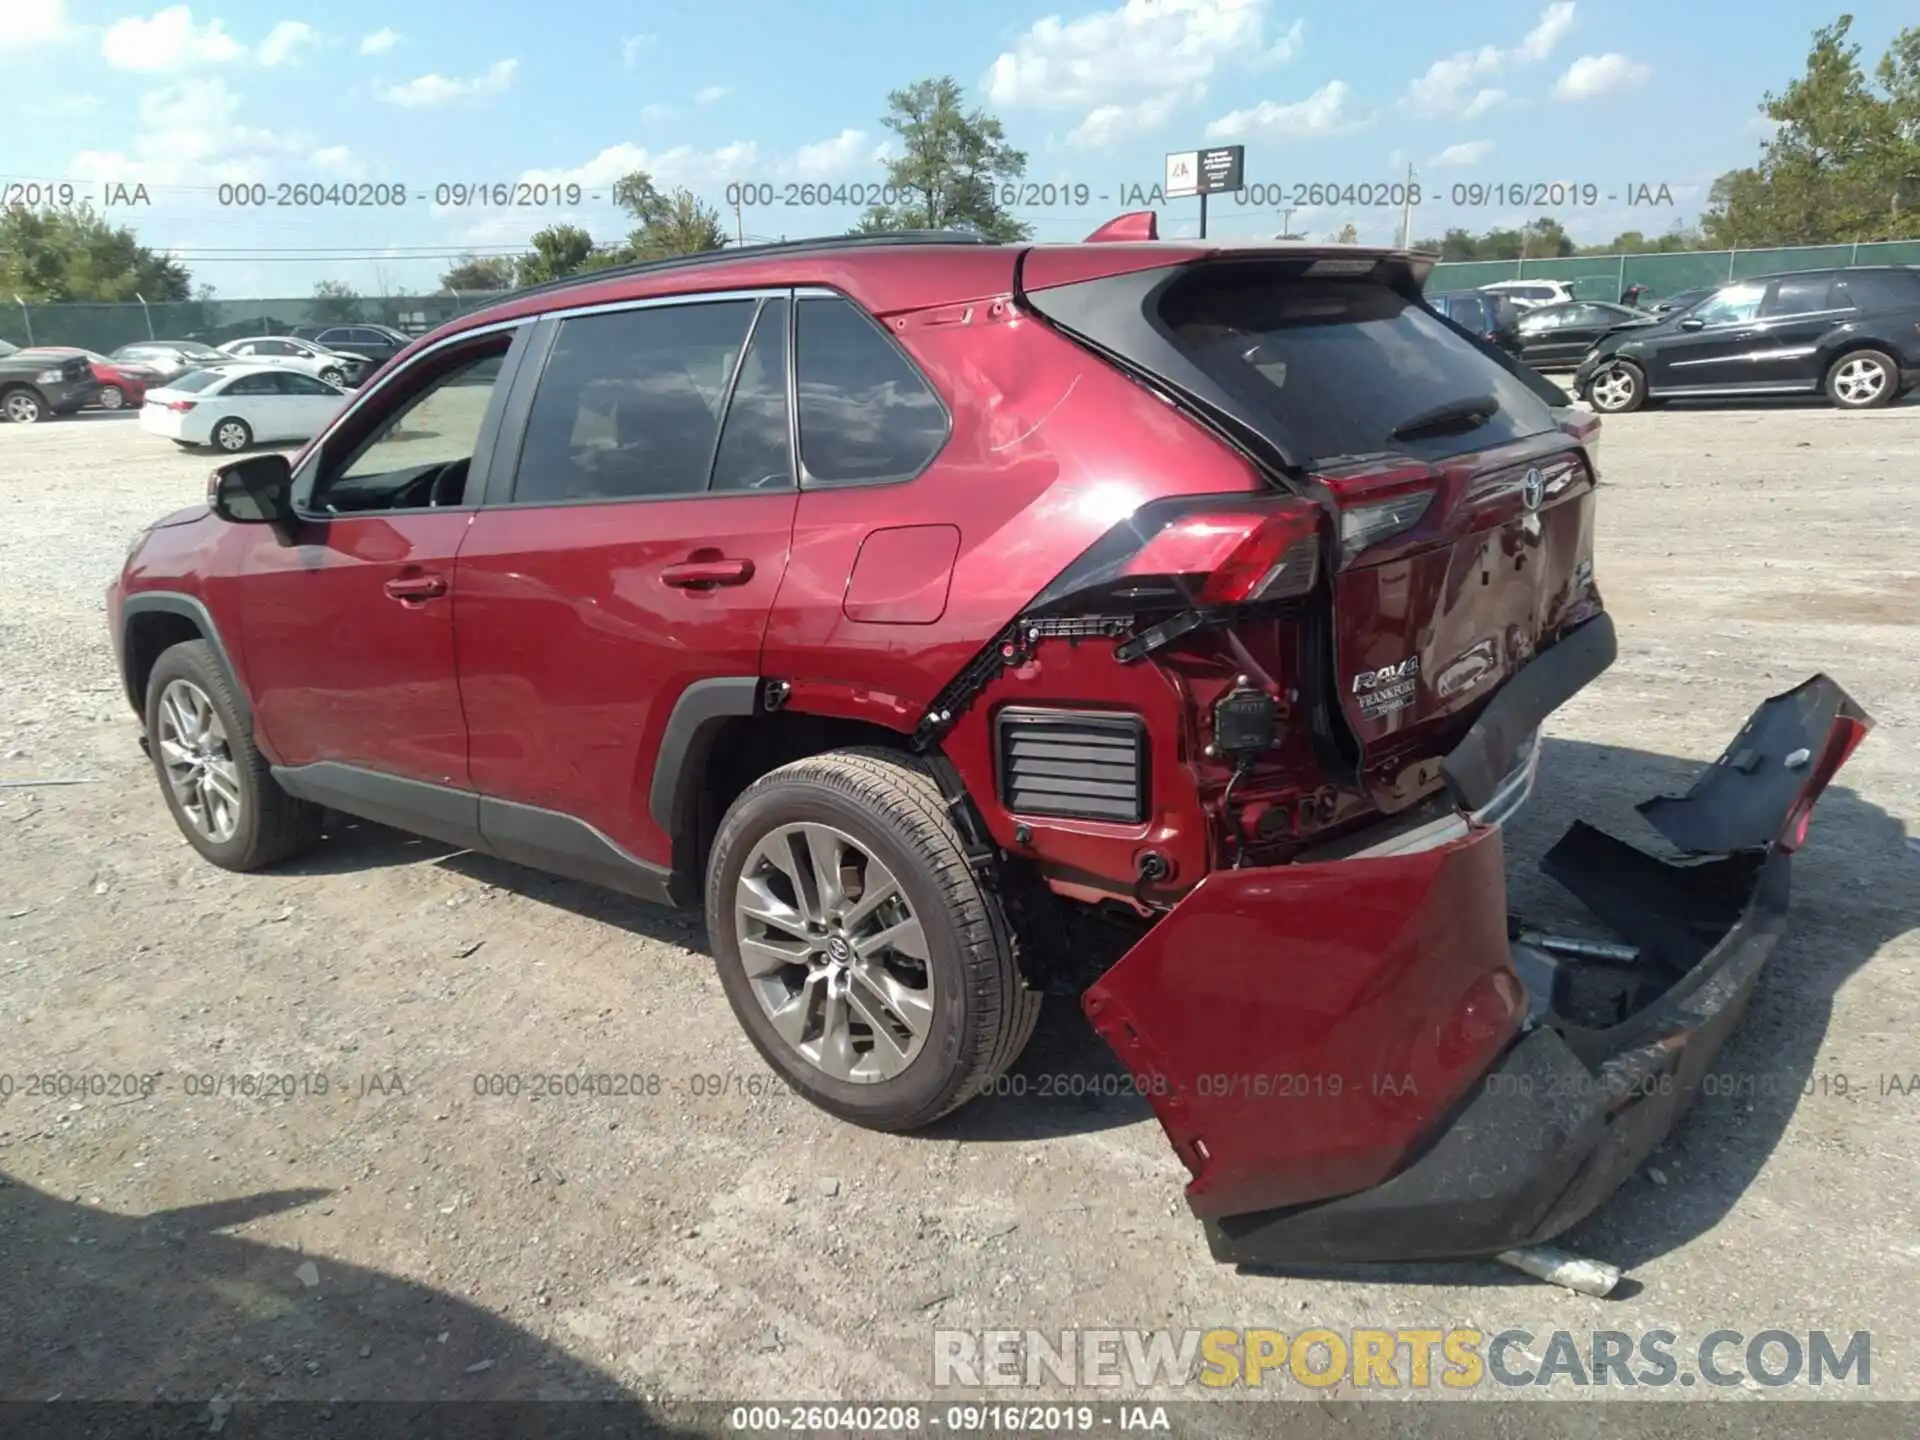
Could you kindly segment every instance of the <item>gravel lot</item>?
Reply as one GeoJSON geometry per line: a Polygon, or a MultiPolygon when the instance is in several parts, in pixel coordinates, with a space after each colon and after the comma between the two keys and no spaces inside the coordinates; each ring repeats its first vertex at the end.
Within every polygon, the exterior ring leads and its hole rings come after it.
{"type": "MultiPolygon", "coordinates": [[[[212,458],[183,455],[116,416],[0,430],[0,1070],[14,1085],[0,1112],[0,1398],[648,1397],[926,1397],[933,1327],[1328,1326],[1674,1330],[1688,1343],[1715,1329],[1872,1332],[1872,1397],[1920,1398],[1912,1293],[1920,1282],[1920,1095],[1879,1094],[1878,1076],[1919,1073],[1915,703],[1920,687],[1920,406],[1858,416],[1814,406],[1668,410],[1607,421],[1598,577],[1622,632],[1622,660],[1553,722],[1540,795],[1510,837],[1519,898],[1558,905],[1530,865],[1577,812],[1633,835],[1632,802],[1684,782],[1765,696],[1827,668],[1880,722],[1822,806],[1796,884],[1796,919],[1721,1069],[1758,1076],[1750,1096],[1704,1098],[1667,1151],[1570,1239],[1570,1247],[1630,1267],[1634,1282],[1605,1302],[1550,1289],[1489,1265],[1310,1280],[1237,1273],[1213,1263],[1179,1196],[1184,1174],[1141,1101],[986,1099],[921,1138],[862,1133],[774,1092],[713,980],[698,921],[370,827],[353,827],[286,871],[240,878],[200,863],[169,821],[114,676],[101,593],[139,526],[199,497],[212,458]],[[583,1072],[657,1077],[650,1097],[541,1100],[476,1095],[475,1076],[583,1072]],[[24,1077],[46,1072],[160,1076],[148,1097],[30,1097],[24,1077]],[[295,1076],[293,1096],[189,1095],[187,1076],[295,1076]]],[[[1050,1012],[1020,1074],[1107,1073],[1105,1052],[1069,1005],[1050,1012]]]]}

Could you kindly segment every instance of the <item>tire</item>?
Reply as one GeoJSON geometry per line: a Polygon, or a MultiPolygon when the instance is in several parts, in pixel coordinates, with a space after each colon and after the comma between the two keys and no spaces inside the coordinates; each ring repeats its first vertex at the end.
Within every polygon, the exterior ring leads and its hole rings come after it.
{"type": "Polygon", "coordinates": [[[202,639],[173,645],[159,656],[148,681],[144,712],[152,762],[165,801],[184,837],[203,858],[224,869],[246,873],[283,861],[311,847],[319,838],[322,809],[288,795],[272,778],[268,762],[258,751],[244,707],[238,702],[232,682],[212,646],[202,639]],[[170,772],[174,762],[195,748],[188,740],[193,730],[180,720],[198,709],[195,696],[204,701],[219,732],[204,751],[210,757],[224,753],[225,764],[207,763],[199,769],[214,772],[213,792],[236,795],[229,833],[211,822],[219,811],[207,802],[190,809],[191,783],[183,790],[170,772]]]}
{"type": "Polygon", "coordinates": [[[342,371],[334,367],[328,367],[320,372],[318,378],[324,382],[339,387],[344,385],[344,376],[342,371]]]}
{"type": "Polygon", "coordinates": [[[1855,350],[1837,357],[1828,371],[1822,386],[1830,401],[1838,408],[1846,410],[1863,410],[1887,406],[1900,390],[1900,370],[1893,358],[1878,350],[1855,350]]]}
{"type": "Polygon", "coordinates": [[[246,422],[236,417],[227,417],[215,423],[210,431],[210,440],[213,448],[231,454],[242,452],[253,444],[253,432],[246,422]]]}
{"type": "Polygon", "coordinates": [[[124,391],[118,385],[108,385],[102,389],[97,398],[99,405],[104,409],[110,411],[119,411],[125,407],[127,398],[124,391]]]}
{"type": "Polygon", "coordinates": [[[1010,1067],[1028,1042],[1039,1014],[1042,995],[1024,985],[990,897],[968,863],[942,794],[931,775],[908,757],[881,749],[847,749],[797,761],[757,779],[729,808],[716,837],[707,869],[706,916],[719,977],[737,1019],[767,1064],[815,1104],[843,1120],[885,1132],[922,1128],[968,1101],[1010,1067]],[[840,841],[837,888],[862,891],[822,906],[790,882],[802,867],[790,863],[781,875],[767,858],[794,842],[820,846],[824,831],[829,855],[840,841]],[[876,863],[891,873],[909,914],[887,901],[875,913],[859,913],[879,892],[864,886],[876,863]],[[850,919],[838,938],[828,928],[808,942],[800,923],[806,910],[850,919]],[[852,1026],[814,1026],[834,1013],[834,985],[842,987],[838,1014],[864,1017],[866,1052],[852,1026]],[[850,952],[846,936],[867,948],[881,932],[910,937],[903,947],[850,952]],[[793,1040],[775,1023],[774,1011],[810,1017],[793,1040]],[[783,919],[779,926],[740,912],[742,900],[783,919]],[[774,952],[762,935],[795,960],[775,967],[764,962],[774,952]],[[761,959],[761,976],[751,976],[743,952],[761,959]],[[877,1015],[894,1037],[881,1039],[877,1015]],[[917,1019],[911,1040],[901,1033],[917,1019]]]}
{"type": "Polygon", "coordinates": [[[1641,408],[1647,397],[1644,371],[1630,361],[1613,361],[1598,368],[1588,381],[1586,398],[1594,410],[1603,414],[1617,414],[1630,413],[1641,408]],[[1607,386],[1606,399],[1602,397],[1602,385],[1607,386]]]}
{"type": "Polygon", "coordinates": [[[47,418],[48,410],[44,401],[37,391],[22,387],[9,390],[0,396],[0,412],[9,422],[17,424],[35,424],[47,418]]]}

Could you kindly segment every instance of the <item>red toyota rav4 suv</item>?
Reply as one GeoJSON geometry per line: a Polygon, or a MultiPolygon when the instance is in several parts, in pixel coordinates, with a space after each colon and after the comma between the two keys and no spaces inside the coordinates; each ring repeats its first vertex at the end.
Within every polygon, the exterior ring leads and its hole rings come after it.
{"type": "Polygon", "coordinates": [[[1768,703],[1692,795],[1646,812],[1681,850],[1712,858],[1681,868],[1577,826],[1546,863],[1626,939],[1591,957],[1510,936],[1499,822],[1531,789],[1541,720],[1611,663],[1615,640],[1593,574],[1596,426],[1560,392],[1422,303],[1427,257],[1352,247],[1156,242],[1147,216],[1072,246],[1000,245],[957,234],[852,238],[745,249],[600,273],[522,292],[447,325],[396,355],[294,462],[266,454],[215,471],[206,507],[160,520],[135,547],[109,597],[111,628],[166,802],[200,854],[236,871],[273,864],[314,843],[330,809],[705,913],[722,988],[765,1061],[836,1116],[887,1130],[923,1126],[974,1096],[1021,1054],[1045,992],[1077,994],[1193,1171],[1188,1196],[1222,1258],[1274,1262],[1482,1254],[1553,1234],[1597,1205],[1661,1137],[1747,995],[1784,910],[1785,868],[1813,802],[1869,722],[1824,676],[1768,703]]]}

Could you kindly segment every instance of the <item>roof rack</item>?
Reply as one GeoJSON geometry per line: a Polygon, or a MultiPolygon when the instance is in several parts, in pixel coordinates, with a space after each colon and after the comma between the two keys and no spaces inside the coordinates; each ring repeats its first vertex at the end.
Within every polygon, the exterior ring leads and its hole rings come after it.
{"type": "Polygon", "coordinates": [[[730,246],[694,254],[632,263],[585,272],[502,293],[489,306],[607,280],[693,268],[740,259],[753,259],[765,256],[793,256],[838,250],[906,245],[995,245],[1003,243],[971,231],[945,230],[906,230],[807,238],[794,240],[730,246]]]}

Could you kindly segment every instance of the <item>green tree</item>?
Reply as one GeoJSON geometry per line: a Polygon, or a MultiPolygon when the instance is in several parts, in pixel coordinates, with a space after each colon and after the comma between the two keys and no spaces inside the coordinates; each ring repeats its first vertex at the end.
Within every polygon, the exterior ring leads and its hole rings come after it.
{"type": "Polygon", "coordinates": [[[516,281],[521,287],[569,277],[587,269],[596,249],[595,242],[587,231],[577,226],[557,225],[539,231],[530,238],[531,251],[516,262],[516,281]]]}
{"type": "Polygon", "coordinates": [[[607,263],[653,260],[717,250],[727,245],[728,239],[718,211],[702,202],[691,190],[681,186],[663,194],[646,172],[633,172],[616,183],[613,191],[616,202],[638,222],[623,246],[607,252],[607,263]]]}
{"type": "Polygon", "coordinates": [[[1725,173],[1713,185],[1701,227],[1714,245],[1741,248],[1789,244],[1843,243],[1896,238],[1915,225],[1914,209],[1920,208],[1920,30],[1902,30],[1869,77],[1861,67],[1859,46],[1849,40],[1853,16],[1845,14],[1815,33],[1803,74],[1778,93],[1768,92],[1759,108],[1776,127],[1757,165],[1725,173]]]}
{"type": "Polygon", "coordinates": [[[191,275],[185,267],[167,255],[140,245],[130,229],[109,224],[87,205],[33,210],[16,206],[0,210],[0,294],[17,295],[30,302],[132,302],[142,295],[150,302],[187,300],[191,292],[191,275]]]}
{"type": "Polygon", "coordinates": [[[888,187],[912,197],[897,205],[872,207],[856,229],[857,234],[919,229],[964,229],[1007,242],[1029,239],[1032,228],[1014,219],[1001,203],[996,182],[1016,181],[1026,172],[1027,156],[1007,143],[1000,120],[981,109],[965,110],[961,87],[949,76],[891,91],[882,124],[900,138],[905,153],[886,162],[888,187]]]}
{"type": "Polygon", "coordinates": [[[331,324],[350,323],[360,318],[360,296],[349,284],[333,280],[323,280],[315,283],[310,311],[313,322],[317,324],[331,324]]]}
{"type": "Polygon", "coordinates": [[[463,257],[451,268],[440,276],[440,285],[444,289],[454,292],[505,290],[513,287],[516,267],[514,260],[508,257],[479,258],[470,254],[463,257]]]}

